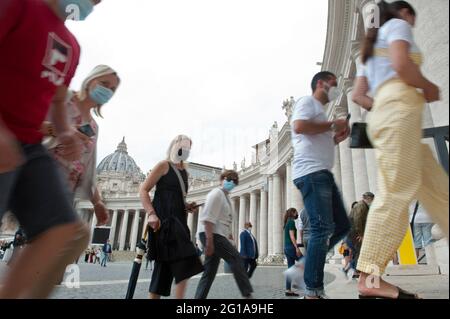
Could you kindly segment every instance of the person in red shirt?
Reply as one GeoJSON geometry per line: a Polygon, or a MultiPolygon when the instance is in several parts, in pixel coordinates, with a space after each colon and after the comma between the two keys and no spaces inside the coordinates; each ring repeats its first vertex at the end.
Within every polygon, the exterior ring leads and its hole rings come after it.
{"type": "Polygon", "coordinates": [[[90,140],[68,124],[64,104],[68,87],[76,70],[80,54],[80,48],[75,38],[64,24],[66,19],[83,20],[101,0],[0,0],[0,220],[6,210],[10,210],[17,218],[29,238],[29,243],[13,262],[0,290],[0,298],[46,298],[65,271],[65,267],[76,259],[88,244],[89,231],[82,223],[72,207],[72,199],[55,162],[42,145],[42,136],[40,128],[49,110],[62,148],[61,153],[67,160],[77,160],[81,155],[82,145],[90,140]]]}

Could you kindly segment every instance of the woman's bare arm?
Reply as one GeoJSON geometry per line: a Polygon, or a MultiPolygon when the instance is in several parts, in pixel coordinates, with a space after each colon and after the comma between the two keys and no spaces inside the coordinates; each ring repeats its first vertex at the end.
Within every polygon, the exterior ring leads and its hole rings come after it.
{"type": "Polygon", "coordinates": [[[369,86],[367,78],[364,76],[357,76],[354,83],[354,88],[352,92],[352,101],[359,105],[368,111],[372,110],[373,103],[373,99],[369,96],[367,95],[369,91],[369,86]]]}

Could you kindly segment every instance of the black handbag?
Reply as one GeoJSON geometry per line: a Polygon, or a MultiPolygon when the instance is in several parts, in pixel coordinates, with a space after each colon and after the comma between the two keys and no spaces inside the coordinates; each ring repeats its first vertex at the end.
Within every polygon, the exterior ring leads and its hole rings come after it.
{"type": "Polygon", "coordinates": [[[355,122],[352,126],[350,138],[351,139],[350,144],[350,148],[357,149],[369,149],[374,148],[368,137],[367,132],[367,123],[361,122],[355,122]]]}

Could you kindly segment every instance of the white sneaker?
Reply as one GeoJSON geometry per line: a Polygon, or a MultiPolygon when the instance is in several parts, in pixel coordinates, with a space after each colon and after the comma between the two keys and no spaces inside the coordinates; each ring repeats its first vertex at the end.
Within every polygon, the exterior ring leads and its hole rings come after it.
{"type": "Polygon", "coordinates": [[[352,281],[353,279],[354,273],[355,275],[355,270],[352,268],[348,270],[347,275],[347,279],[348,281],[352,281]]]}
{"type": "Polygon", "coordinates": [[[293,287],[299,290],[301,290],[305,288],[304,275],[304,270],[305,262],[304,264],[304,259],[303,257],[300,261],[296,262],[296,264],[288,269],[284,273],[285,276],[290,279],[292,286],[293,287]]]}

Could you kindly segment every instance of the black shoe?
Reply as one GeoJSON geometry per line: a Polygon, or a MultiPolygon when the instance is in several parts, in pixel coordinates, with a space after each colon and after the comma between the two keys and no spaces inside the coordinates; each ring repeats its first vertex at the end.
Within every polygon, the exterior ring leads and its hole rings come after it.
{"type": "Polygon", "coordinates": [[[298,294],[294,292],[285,292],[285,296],[290,297],[299,297],[299,294],[298,294]]]}

